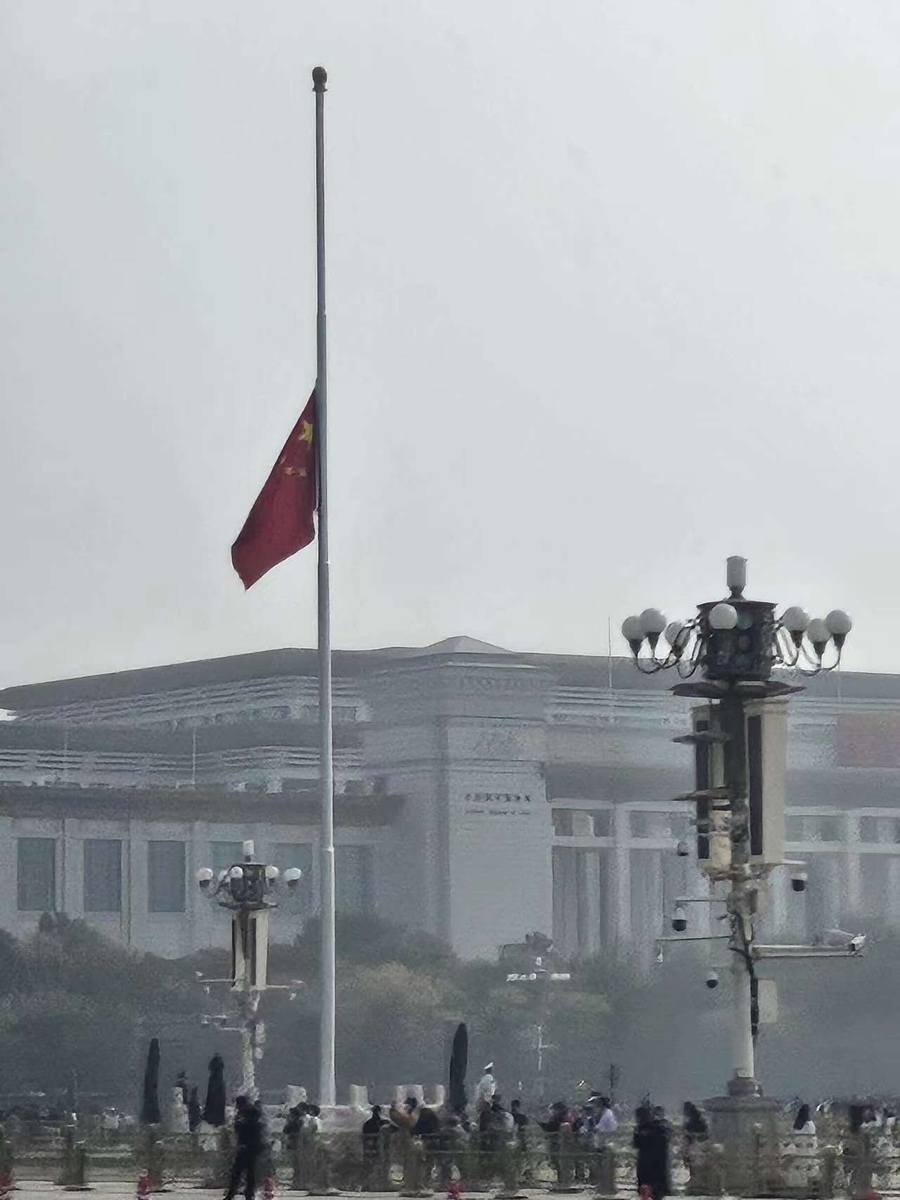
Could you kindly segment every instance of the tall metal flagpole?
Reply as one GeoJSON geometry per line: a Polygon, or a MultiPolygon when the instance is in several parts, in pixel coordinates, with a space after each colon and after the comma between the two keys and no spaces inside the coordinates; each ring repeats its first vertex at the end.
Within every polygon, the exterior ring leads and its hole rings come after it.
{"type": "Polygon", "coordinates": [[[327,503],[327,387],[325,269],[324,120],[324,99],[327,77],[324,67],[316,67],[312,73],[315,97],[316,129],[317,353],[316,400],[316,434],[318,482],[318,695],[320,738],[321,829],[320,834],[321,996],[319,1104],[324,1106],[336,1104],[335,1055],[336,964],[335,957],[335,882],[333,776],[332,677],[330,633],[330,593],[327,503]]]}

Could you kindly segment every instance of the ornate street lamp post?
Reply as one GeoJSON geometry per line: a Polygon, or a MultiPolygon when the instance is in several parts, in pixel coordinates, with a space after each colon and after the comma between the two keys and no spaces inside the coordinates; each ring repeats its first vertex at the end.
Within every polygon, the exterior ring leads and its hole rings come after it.
{"type": "Polygon", "coordinates": [[[530,970],[526,971],[508,973],[505,980],[509,984],[525,985],[534,990],[537,1001],[537,1021],[535,1027],[534,1044],[536,1071],[535,1093],[538,1100],[543,1103],[545,1099],[544,1056],[545,1052],[556,1048],[544,1042],[549,1010],[549,992],[553,984],[567,983],[571,981],[571,973],[550,971],[544,965],[543,956],[536,956],[530,970]]]}
{"type": "MultiPolygon", "coordinates": [[[[790,607],[778,618],[775,603],[746,599],[746,559],[731,556],[727,562],[728,598],[700,604],[694,619],[669,621],[653,607],[626,619],[621,629],[643,674],[675,669],[684,681],[672,687],[674,693],[708,702],[704,718],[694,720],[694,732],[675,740],[694,744],[698,765],[697,790],[679,799],[697,803],[698,846],[704,846],[700,865],[710,878],[730,885],[725,902],[734,981],[733,1072],[727,1089],[734,1101],[760,1097],[754,1062],[754,1034],[757,1020],[754,964],[774,948],[755,945],[755,924],[759,895],[773,866],[783,863],[783,804],[787,717],[777,699],[804,689],[773,672],[784,667],[809,676],[837,667],[852,622],[845,612],[835,609],[823,619],[812,619],[801,607],[790,607]],[[763,849],[764,834],[767,843],[781,848],[777,863],[763,849]],[[766,740],[766,728],[777,735],[766,740]]],[[[684,910],[676,913],[675,930],[685,928],[684,910]]]]}
{"type": "Polygon", "coordinates": [[[288,868],[283,875],[276,866],[255,861],[254,842],[249,840],[243,843],[243,861],[219,872],[218,876],[207,866],[197,871],[197,882],[201,892],[232,913],[232,943],[231,976],[228,981],[204,981],[204,983],[229,982],[239,1004],[242,1041],[242,1092],[251,1097],[257,1096],[255,1062],[262,1057],[265,1029],[258,1016],[260,994],[270,986],[267,981],[268,928],[270,910],[278,905],[274,895],[281,879],[291,889],[298,887],[302,874],[299,867],[288,868]]]}

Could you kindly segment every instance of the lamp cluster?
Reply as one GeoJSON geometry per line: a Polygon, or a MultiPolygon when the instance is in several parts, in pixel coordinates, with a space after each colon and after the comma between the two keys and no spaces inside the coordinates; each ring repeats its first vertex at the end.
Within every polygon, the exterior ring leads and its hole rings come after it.
{"type": "Polygon", "coordinates": [[[798,668],[809,675],[836,668],[840,662],[844,643],[852,627],[852,620],[844,610],[834,609],[823,618],[813,618],[800,606],[790,606],[777,618],[774,604],[744,599],[746,561],[740,557],[728,559],[728,584],[732,594],[725,600],[700,605],[695,619],[669,621],[658,608],[647,608],[639,615],[628,616],[621,627],[639,669],[648,674],[676,666],[685,678],[701,667],[708,678],[741,678],[767,680],[774,667],[798,668]],[[650,655],[641,655],[646,643],[650,655]]]}
{"type": "Polygon", "coordinates": [[[277,866],[254,861],[254,843],[248,840],[243,843],[244,861],[223,869],[216,874],[211,868],[203,867],[197,871],[196,878],[201,892],[215,899],[222,906],[231,909],[258,909],[276,906],[273,897],[281,880],[291,889],[296,889],[302,877],[302,870],[297,867],[288,868],[282,873],[277,866]]]}

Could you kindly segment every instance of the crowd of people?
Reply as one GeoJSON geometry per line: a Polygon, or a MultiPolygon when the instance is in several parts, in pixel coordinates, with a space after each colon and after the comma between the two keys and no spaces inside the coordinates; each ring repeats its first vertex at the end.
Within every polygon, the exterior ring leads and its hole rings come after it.
{"type": "MultiPolygon", "coordinates": [[[[363,1164],[371,1172],[385,1159],[385,1139],[403,1133],[420,1145],[428,1173],[437,1184],[448,1185],[463,1161],[471,1162],[473,1147],[480,1166],[505,1153],[537,1148],[542,1142],[550,1164],[561,1174],[564,1158],[573,1182],[597,1183],[608,1147],[630,1141],[634,1151],[636,1191],[646,1200],[662,1200],[673,1193],[672,1166],[678,1156],[691,1171],[710,1135],[706,1116],[695,1103],[685,1102],[680,1123],[670,1121],[662,1107],[651,1104],[648,1096],[636,1109],[631,1123],[622,1109],[597,1090],[576,1106],[559,1099],[534,1116],[527,1114],[521,1101],[515,1098],[507,1105],[491,1080],[482,1080],[472,1112],[465,1105],[432,1107],[412,1095],[386,1106],[374,1105],[360,1132],[363,1164]]],[[[234,1126],[236,1153],[225,1200],[233,1200],[242,1184],[246,1200],[252,1200],[260,1179],[259,1163],[268,1146],[263,1107],[242,1095],[235,1102],[234,1126]]],[[[827,1105],[813,1111],[808,1103],[793,1103],[790,1139],[798,1156],[791,1169],[803,1179],[814,1168],[810,1157],[817,1148],[817,1116],[827,1117],[827,1105]]],[[[281,1134],[282,1148],[296,1152],[303,1134],[317,1134],[322,1128],[320,1109],[304,1100],[290,1109],[281,1134]]],[[[892,1109],[858,1105],[849,1107],[849,1133],[892,1136],[896,1120],[892,1109]]],[[[522,1182],[528,1182],[528,1159],[521,1157],[522,1182]]]]}
{"type": "MultiPolygon", "coordinates": [[[[387,1106],[375,1105],[360,1129],[363,1166],[372,1173],[392,1158],[395,1163],[402,1153],[386,1151],[395,1134],[406,1134],[405,1145],[417,1144],[432,1182],[448,1185],[465,1163],[469,1169],[497,1170],[501,1161],[515,1160],[523,1183],[528,1181],[538,1151],[561,1177],[564,1169],[575,1183],[599,1183],[609,1147],[633,1146],[636,1190],[647,1200],[660,1200],[672,1194],[672,1163],[681,1162],[691,1171],[703,1156],[702,1146],[710,1140],[706,1114],[693,1102],[684,1103],[680,1121],[673,1121],[646,1097],[631,1115],[599,1090],[574,1105],[561,1099],[530,1115],[519,1098],[506,1103],[489,1073],[479,1083],[474,1105],[444,1103],[432,1106],[412,1094],[387,1106]]],[[[235,1098],[233,1127],[236,1151],[225,1200],[233,1200],[240,1189],[251,1200],[262,1182],[262,1161],[271,1153],[299,1151],[303,1136],[322,1133],[322,1111],[305,1099],[272,1113],[271,1137],[261,1103],[242,1095],[235,1098]]],[[[811,1106],[797,1099],[785,1110],[790,1122],[791,1169],[801,1185],[815,1174],[820,1121],[833,1133],[832,1118],[838,1116],[846,1131],[878,1145],[881,1139],[895,1140],[896,1117],[893,1108],[859,1103],[811,1106]]],[[[181,1075],[176,1088],[195,1128],[201,1116],[196,1092],[181,1075]]],[[[63,1105],[56,1110],[21,1109],[24,1118],[67,1118],[63,1105]]],[[[10,1109],[4,1115],[8,1133],[18,1117],[10,1109]]]]}
{"type": "MultiPolygon", "coordinates": [[[[591,1181],[611,1140],[621,1138],[623,1115],[602,1092],[594,1092],[576,1107],[560,1100],[532,1118],[517,1098],[507,1105],[499,1093],[481,1089],[472,1113],[466,1108],[433,1108],[411,1095],[388,1106],[374,1105],[361,1130],[363,1163],[370,1169],[382,1158],[385,1133],[405,1133],[420,1142],[426,1161],[440,1183],[449,1183],[453,1164],[474,1143],[484,1155],[526,1148],[529,1127],[545,1140],[548,1159],[559,1170],[564,1134],[571,1137],[571,1166],[577,1178],[591,1181]]],[[[661,1107],[644,1103],[635,1111],[632,1138],[635,1151],[637,1188],[652,1200],[660,1200],[671,1193],[671,1158],[678,1131],[671,1125],[661,1107]]],[[[234,1200],[241,1183],[247,1200],[251,1200],[259,1180],[258,1163],[267,1143],[262,1107],[241,1095],[235,1101],[235,1159],[225,1200],[234,1200]]],[[[303,1134],[321,1130],[320,1109],[304,1101],[290,1109],[281,1137],[288,1152],[296,1150],[303,1134]]],[[[706,1118],[694,1104],[686,1103],[680,1133],[686,1155],[708,1136],[706,1118]]]]}
{"type": "MultiPolygon", "coordinates": [[[[457,1152],[470,1145],[474,1133],[480,1150],[487,1153],[527,1148],[527,1129],[532,1126],[544,1136],[549,1161],[558,1171],[564,1150],[563,1136],[569,1135],[570,1168],[575,1178],[595,1182],[607,1147],[622,1137],[623,1114],[613,1105],[608,1097],[597,1091],[576,1107],[560,1099],[535,1117],[528,1116],[517,1098],[507,1106],[499,1093],[480,1094],[473,1115],[466,1110],[433,1109],[409,1095],[403,1104],[392,1104],[386,1115],[382,1106],[375,1105],[362,1130],[363,1158],[370,1165],[379,1156],[384,1129],[403,1130],[420,1140],[427,1156],[446,1174],[457,1152]]],[[[691,1102],[685,1103],[680,1130],[669,1122],[663,1109],[646,1102],[636,1108],[632,1136],[635,1153],[637,1187],[654,1200],[671,1194],[671,1160],[679,1138],[685,1159],[688,1163],[697,1146],[708,1139],[708,1124],[702,1111],[691,1102]]]]}

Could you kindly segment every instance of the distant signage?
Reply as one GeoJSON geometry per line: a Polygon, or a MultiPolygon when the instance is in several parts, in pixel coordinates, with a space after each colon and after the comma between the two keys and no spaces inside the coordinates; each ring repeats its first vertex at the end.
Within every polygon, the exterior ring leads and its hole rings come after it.
{"type": "Polygon", "coordinates": [[[529,804],[533,801],[530,795],[503,793],[468,793],[465,798],[467,803],[473,802],[491,804],[529,804]]]}
{"type": "Polygon", "coordinates": [[[508,816],[525,815],[530,812],[532,801],[531,795],[523,794],[475,792],[466,794],[464,798],[466,814],[476,815],[485,814],[492,816],[508,816]]]}
{"type": "Polygon", "coordinates": [[[838,766],[859,767],[900,768],[900,712],[847,714],[839,717],[835,731],[835,759],[838,766]]]}

